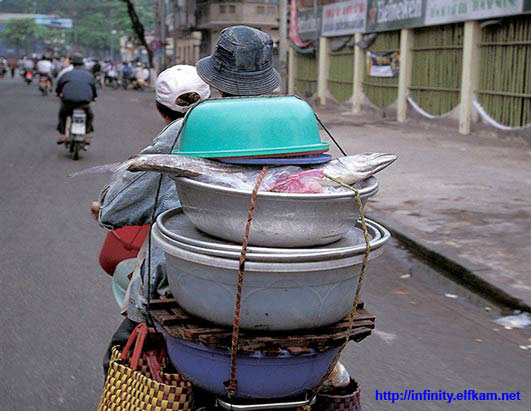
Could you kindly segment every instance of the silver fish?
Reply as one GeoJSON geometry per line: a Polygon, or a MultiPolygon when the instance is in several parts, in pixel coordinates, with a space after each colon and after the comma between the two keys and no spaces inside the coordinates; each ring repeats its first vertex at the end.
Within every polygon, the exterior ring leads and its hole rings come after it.
{"type": "MultiPolygon", "coordinates": [[[[392,154],[378,153],[370,153],[366,152],[360,154],[338,158],[327,163],[320,167],[325,175],[332,177],[346,184],[351,185],[366,179],[387,167],[395,161],[398,157],[392,154]]],[[[320,183],[322,184],[335,185],[336,183],[329,181],[320,183]]]]}
{"type": "Polygon", "coordinates": [[[216,173],[233,173],[251,171],[256,167],[249,167],[227,164],[216,161],[201,158],[175,155],[173,154],[148,154],[135,157],[128,161],[128,171],[149,171],[162,172],[175,175],[175,176],[194,177],[216,173]]]}

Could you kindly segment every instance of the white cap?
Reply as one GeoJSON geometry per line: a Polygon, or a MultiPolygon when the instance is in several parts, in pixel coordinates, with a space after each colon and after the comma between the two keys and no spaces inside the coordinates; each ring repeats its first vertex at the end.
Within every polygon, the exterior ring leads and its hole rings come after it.
{"type": "Polygon", "coordinates": [[[206,100],[210,95],[210,88],[198,75],[195,67],[187,65],[177,65],[169,68],[160,73],[157,79],[156,86],[156,101],[173,110],[182,113],[187,111],[201,101],[206,100]],[[179,97],[188,93],[198,93],[199,99],[196,103],[189,105],[184,105],[179,101],[179,97]]]}

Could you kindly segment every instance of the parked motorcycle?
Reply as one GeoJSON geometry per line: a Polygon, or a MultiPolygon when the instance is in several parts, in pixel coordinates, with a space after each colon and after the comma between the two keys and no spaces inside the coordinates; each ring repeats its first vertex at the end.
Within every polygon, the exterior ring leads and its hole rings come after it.
{"type": "Polygon", "coordinates": [[[136,90],[144,91],[146,84],[145,80],[141,78],[136,78],[138,79],[134,79],[132,83],[132,88],[136,90]]]}
{"type": "Polygon", "coordinates": [[[86,143],[83,137],[86,132],[86,112],[82,109],[74,109],[72,116],[67,117],[65,130],[68,138],[65,144],[66,149],[71,153],[73,160],[78,160],[80,150],[86,150],[86,143]]]}

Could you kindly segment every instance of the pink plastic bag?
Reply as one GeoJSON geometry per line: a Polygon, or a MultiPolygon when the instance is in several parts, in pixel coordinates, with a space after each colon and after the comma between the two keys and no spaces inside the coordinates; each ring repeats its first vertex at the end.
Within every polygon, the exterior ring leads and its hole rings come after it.
{"type": "Polygon", "coordinates": [[[277,192],[295,193],[318,194],[323,192],[323,188],[319,182],[319,180],[323,179],[324,175],[322,170],[308,170],[283,179],[278,180],[270,191],[277,192]]]}

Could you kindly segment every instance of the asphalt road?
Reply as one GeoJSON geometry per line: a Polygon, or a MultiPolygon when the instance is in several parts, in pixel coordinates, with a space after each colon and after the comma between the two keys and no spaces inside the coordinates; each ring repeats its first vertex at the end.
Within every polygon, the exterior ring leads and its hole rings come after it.
{"type": "MultiPolygon", "coordinates": [[[[121,320],[112,295],[110,279],[98,266],[98,255],[105,233],[89,216],[88,207],[109,177],[97,175],[68,178],[68,174],[91,166],[124,160],[143,148],[164,125],[155,112],[152,92],[104,91],[94,107],[96,134],[92,145],[77,163],[68,157],[63,147],[55,145],[58,102],[54,97],[40,97],[36,83],[27,88],[20,80],[0,79],[0,134],[1,138],[0,209],[0,298],[2,309],[0,328],[1,410],[94,410],[103,384],[101,360],[111,335],[121,320]]],[[[519,330],[506,330],[493,322],[497,309],[487,312],[482,309],[487,303],[443,279],[392,241],[382,257],[371,263],[363,295],[367,308],[376,315],[377,332],[359,344],[350,344],[342,360],[361,385],[363,410],[371,410],[529,410],[531,402],[531,349],[524,350],[531,342],[529,333],[519,330]],[[457,392],[472,388],[478,392],[520,392],[520,402],[454,402],[450,404],[435,401],[395,402],[375,401],[375,390],[402,392],[406,389],[457,392]],[[447,298],[444,293],[456,294],[458,298],[447,298]]]]}

